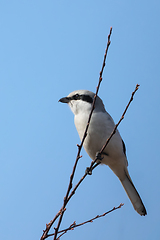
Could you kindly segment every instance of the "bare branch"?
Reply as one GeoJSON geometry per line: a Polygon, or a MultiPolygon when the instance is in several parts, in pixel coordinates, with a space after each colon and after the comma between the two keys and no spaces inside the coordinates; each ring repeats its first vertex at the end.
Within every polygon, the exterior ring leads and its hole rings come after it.
{"type": "MultiPolygon", "coordinates": [[[[75,224],[74,226],[72,225],[67,229],[60,231],[59,230],[60,225],[63,217],[63,215],[66,209],[66,206],[68,202],[74,194],[77,189],[82,182],[88,174],[90,170],[91,171],[100,164],[100,161],[97,161],[100,159],[99,156],[96,156],[95,160],[92,161],[88,172],[86,172],[77,184],[76,184],[71,193],[70,192],[72,188],[72,183],[76,169],[78,161],[81,157],[80,154],[84,141],[86,137],[92,114],[94,110],[97,95],[99,90],[100,84],[102,80],[102,76],[105,65],[106,58],[108,50],[110,43],[110,37],[112,32],[112,28],[110,28],[110,32],[108,36],[108,40],[103,62],[101,71],[100,72],[99,81],[96,92],[93,102],[87,125],[85,130],[83,138],[80,145],[76,145],[78,146],[78,151],[74,166],[72,172],[71,176],[70,174],[70,179],[66,195],[65,194],[63,205],[59,212],[55,215],[54,219],[52,220],[47,224],[46,223],[46,228],[43,232],[41,239],[42,240],[54,235],[54,240],[58,239],[57,238],[57,234],[63,232],[58,238],[59,239],[65,232],[74,228],[82,225],[91,221],[92,221],[99,217],[96,217],[92,220],[92,219],[78,225],[75,224]],[[59,216],[59,220],[54,234],[48,234],[49,231],[55,221],[59,216]]],[[[132,93],[132,95],[129,102],[124,111],[121,118],[117,124],[115,126],[110,136],[107,140],[105,144],[102,148],[100,152],[100,154],[101,154],[109,142],[112,137],[115,133],[119,124],[124,118],[124,116],[132,100],[135,93],[138,89],[139,85],[137,84],[135,89],[132,93]]],[[[117,209],[118,208],[120,208],[120,206],[118,207],[114,209],[114,208],[105,214],[105,215],[110,212],[117,209]]],[[[101,218],[104,215],[100,215],[101,218]]]]}
{"type": "MultiPolygon", "coordinates": [[[[62,233],[63,234],[59,235],[58,239],[68,231],[70,230],[74,230],[74,228],[79,227],[85,224],[90,223],[91,223],[95,220],[99,218],[103,217],[112,212],[116,210],[121,208],[124,204],[121,203],[118,207],[115,207],[108,211],[100,215],[98,215],[95,217],[82,223],[78,224],[76,224],[75,220],[69,227],[58,232],[58,233],[62,233]]],[[[52,236],[55,234],[53,233],[54,234],[50,234],[47,236],[52,236]]]]}
{"type": "Polygon", "coordinates": [[[55,231],[54,240],[56,240],[57,234],[63,217],[64,211],[65,208],[67,204],[70,199],[69,197],[68,199],[69,193],[72,187],[72,183],[74,176],[77,164],[79,159],[81,158],[80,153],[85,139],[87,135],[87,133],[91,118],[95,105],[96,99],[102,79],[103,70],[105,66],[105,63],[108,50],[110,43],[110,39],[112,31],[112,28],[110,28],[110,32],[108,36],[108,39],[107,46],[104,57],[102,68],[100,72],[99,81],[96,92],[93,102],[91,111],[89,117],[85,132],[80,145],[76,145],[78,146],[78,151],[74,166],[72,172],[71,176],[70,174],[70,179],[66,195],[65,194],[63,205],[61,209],[57,214],[54,219],[50,221],[50,223],[46,225],[46,230],[44,230],[44,232],[41,238],[41,240],[42,240],[48,237],[48,233],[55,220],[60,216],[57,227],[56,226],[55,231]]]}
{"type": "Polygon", "coordinates": [[[103,152],[105,148],[108,144],[112,137],[115,133],[117,129],[117,128],[121,122],[123,120],[126,113],[128,109],[128,108],[133,100],[133,97],[136,92],[139,88],[139,86],[141,85],[137,84],[134,91],[133,91],[130,99],[121,117],[119,121],[115,126],[110,136],[107,140],[105,144],[102,148],[100,152],[101,154],[103,152]]]}

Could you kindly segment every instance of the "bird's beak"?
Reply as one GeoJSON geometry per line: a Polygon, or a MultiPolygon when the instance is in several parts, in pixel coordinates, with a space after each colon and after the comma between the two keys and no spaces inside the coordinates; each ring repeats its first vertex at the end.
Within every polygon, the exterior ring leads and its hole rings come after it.
{"type": "Polygon", "coordinates": [[[69,103],[70,99],[68,97],[64,97],[60,99],[59,102],[65,103],[69,103]]]}

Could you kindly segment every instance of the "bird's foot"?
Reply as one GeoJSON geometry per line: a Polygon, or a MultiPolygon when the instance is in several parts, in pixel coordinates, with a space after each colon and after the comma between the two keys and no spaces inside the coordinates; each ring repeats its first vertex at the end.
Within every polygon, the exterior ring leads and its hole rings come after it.
{"type": "Polygon", "coordinates": [[[91,175],[92,175],[92,169],[89,167],[87,167],[85,171],[86,174],[91,175]]]}
{"type": "Polygon", "coordinates": [[[101,153],[99,152],[97,152],[96,155],[96,159],[100,161],[101,162],[103,158],[101,153]]]}

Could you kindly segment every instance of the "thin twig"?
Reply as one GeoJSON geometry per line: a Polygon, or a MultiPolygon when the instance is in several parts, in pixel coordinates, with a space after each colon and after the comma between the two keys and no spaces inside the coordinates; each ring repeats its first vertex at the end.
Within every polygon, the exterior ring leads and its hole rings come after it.
{"type": "MultiPolygon", "coordinates": [[[[118,207],[115,207],[108,211],[100,215],[98,215],[95,217],[82,223],[76,224],[75,220],[69,227],[58,232],[58,233],[62,233],[63,234],[59,235],[58,239],[68,231],[70,230],[74,230],[74,228],[79,227],[85,224],[90,223],[91,223],[95,220],[99,218],[103,217],[112,212],[116,210],[121,208],[124,204],[121,203],[118,207]]],[[[47,236],[52,236],[55,234],[53,233],[54,234],[50,234],[47,236]]]]}
{"type": "Polygon", "coordinates": [[[65,194],[63,205],[59,212],[58,212],[53,220],[51,220],[49,224],[46,224],[46,228],[43,232],[43,234],[41,238],[41,240],[43,240],[48,237],[48,233],[51,227],[57,218],[59,217],[59,219],[56,229],[55,227],[55,231],[54,240],[56,240],[57,234],[63,217],[64,211],[65,213],[65,208],[67,204],[70,199],[68,196],[72,187],[72,183],[77,165],[79,159],[81,158],[80,153],[85,139],[87,135],[88,128],[90,123],[91,117],[94,110],[96,99],[99,89],[102,79],[103,69],[104,71],[105,63],[109,46],[111,42],[110,43],[110,39],[112,31],[112,26],[110,29],[110,34],[109,32],[107,46],[105,52],[104,58],[101,71],[100,72],[99,80],[96,92],[92,105],[92,108],[89,117],[85,132],[80,145],[76,145],[78,146],[78,151],[74,166],[72,172],[70,176],[70,179],[66,195],[65,194]]]}
{"type": "MultiPolygon", "coordinates": [[[[110,34],[109,32],[107,46],[105,52],[103,61],[102,68],[100,72],[99,80],[95,96],[94,97],[93,104],[92,102],[92,107],[89,117],[87,125],[85,131],[84,135],[81,142],[81,145],[78,145],[79,150],[81,151],[81,149],[83,145],[85,139],[87,135],[88,128],[90,123],[91,117],[93,113],[96,100],[100,85],[100,84],[102,80],[102,76],[105,65],[107,55],[109,46],[111,42],[110,39],[112,31],[112,26],[110,29],[110,34]]],[[[80,184],[88,174],[86,172],[85,174],[81,179],[79,183],[77,184],[68,198],[67,201],[68,202],[75,192],[75,191],[78,187],[80,184]]],[[[80,152],[79,153],[80,155],[80,152]]]]}
{"type": "Polygon", "coordinates": [[[102,148],[100,152],[101,155],[102,153],[108,144],[112,137],[115,133],[117,129],[117,128],[121,122],[123,120],[127,110],[133,100],[134,95],[139,88],[139,86],[141,85],[137,84],[134,91],[133,91],[130,99],[127,106],[126,107],[119,121],[115,126],[110,136],[107,140],[105,144],[102,148]]]}

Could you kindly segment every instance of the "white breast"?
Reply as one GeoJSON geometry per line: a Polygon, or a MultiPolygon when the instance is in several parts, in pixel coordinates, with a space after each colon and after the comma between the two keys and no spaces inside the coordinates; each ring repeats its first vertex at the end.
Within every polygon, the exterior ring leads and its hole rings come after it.
{"type": "MultiPolygon", "coordinates": [[[[100,151],[103,146],[113,130],[115,125],[112,118],[111,117],[107,112],[93,112],[93,113],[89,127],[87,136],[84,143],[84,147],[89,156],[93,159],[94,159],[97,152],[100,151]]],[[[115,158],[115,157],[123,154],[123,152],[122,141],[118,131],[117,131],[106,148],[105,151],[111,157],[115,158]]],[[[76,127],[81,140],[84,134],[88,120],[88,114],[84,113],[79,114],[75,115],[75,125],[76,127]]]]}

